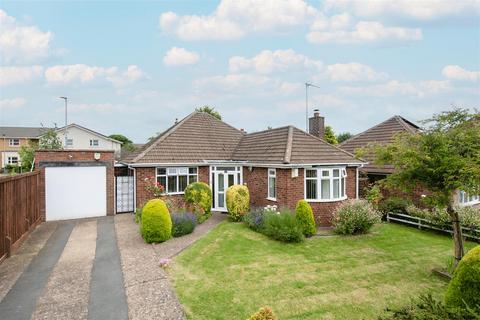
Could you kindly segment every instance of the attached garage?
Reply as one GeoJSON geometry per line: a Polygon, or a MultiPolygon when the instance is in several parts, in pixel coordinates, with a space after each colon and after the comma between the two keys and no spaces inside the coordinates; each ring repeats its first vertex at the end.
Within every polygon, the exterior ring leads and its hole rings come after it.
{"type": "Polygon", "coordinates": [[[79,167],[75,166],[73,167],[49,167],[45,168],[45,175],[46,217],[46,221],[72,219],[92,217],[106,216],[107,212],[106,177],[106,166],[91,166],[79,167]]]}

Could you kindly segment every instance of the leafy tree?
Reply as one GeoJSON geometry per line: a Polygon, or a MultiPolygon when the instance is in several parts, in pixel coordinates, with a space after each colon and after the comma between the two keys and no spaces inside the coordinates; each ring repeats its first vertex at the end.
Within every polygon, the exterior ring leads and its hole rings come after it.
{"type": "Polygon", "coordinates": [[[27,145],[23,145],[20,147],[19,154],[23,171],[29,171],[32,169],[35,157],[35,151],[38,149],[38,145],[35,143],[30,143],[27,145]]]}
{"type": "Polygon", "coordinates": [[[40,137],[39,142],[39,149],[52,149],[50,150],[58,149],[62,149],[62,144],[59,138],[58,137],[56,130],[52,128],[48,128],[50,129],[46,129],[45,133],[40,137]]]}
{"type": "Polygon", "coordinates": [[[125,136],[121,134],[113,134],[109,136],[109,138],[122,142],[122,149],[128,151],[133,151],[135,150],[135,146],[134,146],[132,141],[125,136]]]}
{"type": "Polygon", "coordinates": [[[336,136],[338,143],[341,143],[349,139],[353,136],[350,132],[342,132],[344,133],[340,133],[336,136]]]}
{"type": "Polygon", "coordinates": [[[338,142],[332,127],[331,126],[327,126],[326,125],[325,130],[324,140],[329,143],[334,145],[338,144],[338,142]]]}
{"type": "Polygon", "coordinates": [[[211,115],[219,120],[222,120],[222,118],[219,112],[215,110],[216,109],[207,105],[194,109],[197,110],[195,111],[207,113],[211,115]]]}
{"type": "Polygon", "coordinates": [[[457,190],[462,190],[470,194],[480,194],[480,115],[476,109],[472,114],[466,109],[456,109],[452,111],[440,113],[423,122],[427,127],[419,134],[401,134],[396,136],[393,143],[386,145],[376,145],[368,147],[375,153],[376,163],[381,165],[390,164],[399,169],[384,180],[385,185],[394,187],[409,192],[419,185],[429,190],[430,194],[426,199],[428,204],[446,208],[451,220],[453,229],[455,267],[464,255],[464,247],[458,213],[453,207],[454,200],[457,190]]]}

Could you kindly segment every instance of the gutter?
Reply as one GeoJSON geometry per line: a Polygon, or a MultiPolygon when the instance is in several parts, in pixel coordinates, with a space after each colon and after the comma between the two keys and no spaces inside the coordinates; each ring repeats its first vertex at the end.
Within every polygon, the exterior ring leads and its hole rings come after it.
{"type": "Polygon", "coordinates": [[[214,164],[223,165],[227,164],[230,165],[237,165],[257,167],[284,168],[314,167],[319,166],[338,166],[338,165],[362,167],[366,163],[358,162],[346,162],[324,163],[300,163],[296,164],[268,163],[264,163],[248,162],[244,161],[240,162],[223,161],[213,162],[208,162],[204,161],[204,162],[167,163],[140,163],[128,164],[128,168],[154,167],[167,166],[173,167],[192,166],[199,166],[216,165],[214,164]]]}

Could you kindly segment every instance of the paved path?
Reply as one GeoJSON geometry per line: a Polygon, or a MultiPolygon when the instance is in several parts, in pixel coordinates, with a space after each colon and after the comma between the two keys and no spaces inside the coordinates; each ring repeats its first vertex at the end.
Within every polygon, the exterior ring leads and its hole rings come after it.
{"type": "Polygon", "coordinates": [[[165,272],[159,265],[160,259],[173,257],[196,241],[220,222],[225,219],[224,215],[216,214],[195,229],[194,233],[156,245],[145,244],[139,233],[138,225],[134,223],[133,215],[128,214],[110,217],[43,223],[35,230],[13,256],[0,265],[0,320],[44,319],[101,320],[116,319],[167,319],[172,320],[185,319],[183,308],[177,299],[165,272]]]}

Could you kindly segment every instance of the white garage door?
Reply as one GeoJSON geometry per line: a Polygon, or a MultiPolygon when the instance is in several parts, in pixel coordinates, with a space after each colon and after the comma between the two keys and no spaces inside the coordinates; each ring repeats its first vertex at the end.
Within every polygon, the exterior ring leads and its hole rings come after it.
{"type": "Polygon", "coordinates": [[[100,167],[49,167],[45,168],[46,217],[46,221],[71,219],[104,216],[106,215],[106,167],[98,166],[100,167]]]}

